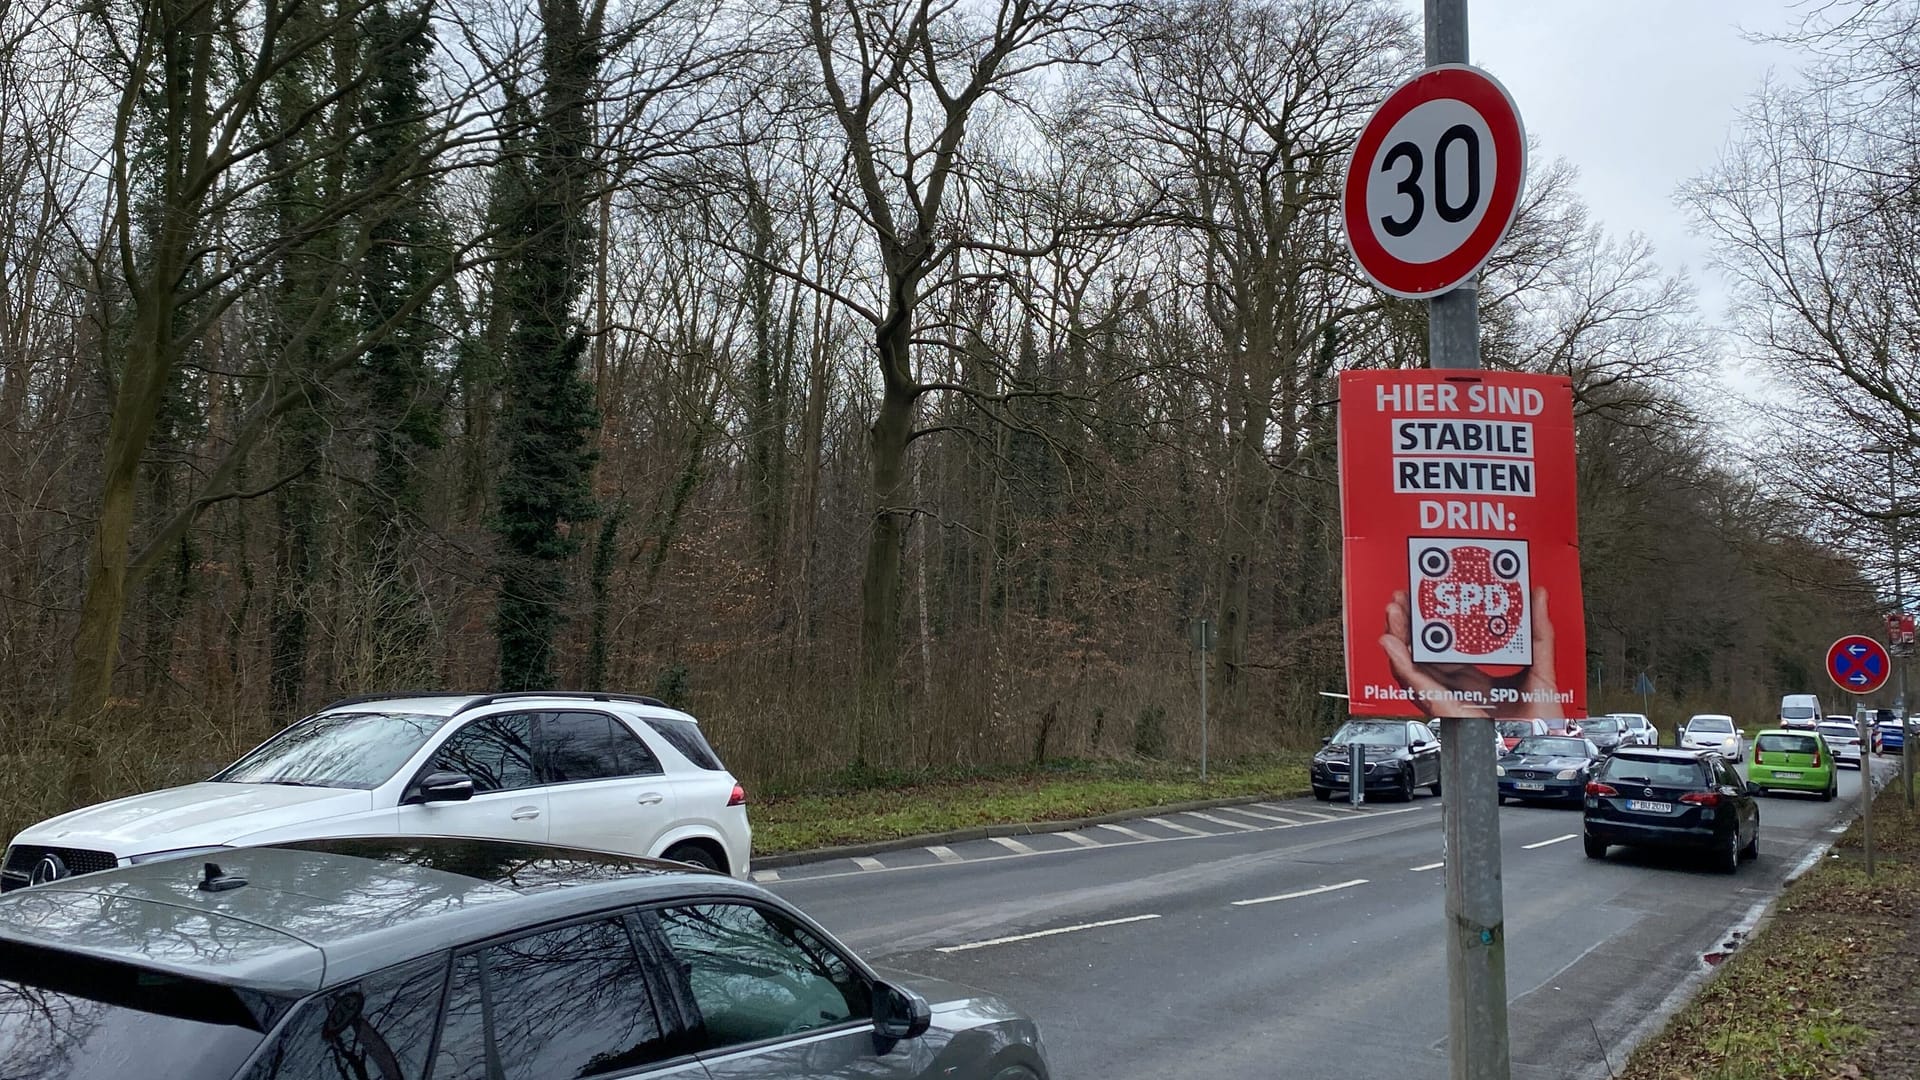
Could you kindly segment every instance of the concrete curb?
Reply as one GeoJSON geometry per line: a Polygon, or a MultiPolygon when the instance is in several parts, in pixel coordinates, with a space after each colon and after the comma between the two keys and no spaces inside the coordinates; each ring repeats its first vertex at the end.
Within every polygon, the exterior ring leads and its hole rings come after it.
{"type": "Polygon", "coordinates": [[[1200,800],[1138,808],[1079,818],[1032,822],[993,824],[950,831],[753,857],[753,869],[774,869],[834,859],[873,855],[893,851],[987,839],[1076,830],[1102,824],[1123,822],[1143,817],[1247,804],[1275,799],[1294,799],[1310,797],[1313,791],[1309,788],[1207,800],[1200,800]]]}

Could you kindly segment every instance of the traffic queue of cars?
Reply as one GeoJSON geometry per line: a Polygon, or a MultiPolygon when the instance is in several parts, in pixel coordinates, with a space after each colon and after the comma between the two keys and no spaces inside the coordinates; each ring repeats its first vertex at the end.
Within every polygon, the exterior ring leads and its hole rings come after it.
{"type": "Polygon", "coordinates": [[[1045,1080],[1048,1070],[1035,1024],[1002,1002],[929,979],[878,972],[784,900],[750,882],[746,796],[691,717],[654,699],[609,693],[544,693],[349,698],[288,727],[208,781],[79,809],[24,830],[7,849],[0,880],[0,1037],[8,1076],[79,1080],[150,1076],[189,1080],[288,1080],[670,1076],[722,1080],[775,1076],[1045,1080]]]}

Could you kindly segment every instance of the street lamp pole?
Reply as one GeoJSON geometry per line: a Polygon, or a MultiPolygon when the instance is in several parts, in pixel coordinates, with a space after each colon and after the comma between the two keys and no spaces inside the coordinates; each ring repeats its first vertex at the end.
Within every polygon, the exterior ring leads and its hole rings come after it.
{"type": "MultiPolygon", "coordinates": [[[[1899,449],[1889,443],[1866,448],[1869,454],[1885,454],[1888,471],[1888,523],[1891,536],[1891,555],[1893,567],[1893,610],[1896,618],[1905,612],[1906,603],[1904,591],[1902,538],[1899,523],[1899,509],[1896,458],[1899,449]]],[[[1914,753],[1911,746],[1913,732],[1907,716],[1909,707],[1905,657],[1896,655],[1897,622],[1893,631],[1889,633],[1889,656],[1895,668],[1896,704],[1899,710],[1902,741],[1901,771],[1906,805],[1910,811],[1915,807],[1914,753]]]]}

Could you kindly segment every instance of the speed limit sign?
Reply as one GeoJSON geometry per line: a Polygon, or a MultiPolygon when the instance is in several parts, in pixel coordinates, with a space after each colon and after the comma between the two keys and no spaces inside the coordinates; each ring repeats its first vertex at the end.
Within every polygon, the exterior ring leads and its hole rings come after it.
{"type": "Polygon", "coordinates": [[[1364,274],[1383,291],[1407,298],[1428,298],[1453,289],[1482,266],[1511,226],[1518,207],[1526,170],[1524,133],[1516,106],[1503,86],[1486,72],[1464,64],[1430,68],[1393,90],[1364,127],[1349,165],[1343,193],[1343,216],[1349,246],[1364,274]]]}

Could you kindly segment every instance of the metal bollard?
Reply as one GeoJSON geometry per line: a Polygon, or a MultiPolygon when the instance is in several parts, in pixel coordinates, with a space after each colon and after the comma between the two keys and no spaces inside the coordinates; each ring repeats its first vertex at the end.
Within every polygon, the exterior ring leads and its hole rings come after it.
{"type": "Polygon", "coordinates": [[[1364,747],[1358,742],[1349,743],[1349,796],[1351,805],[1360,807],[1364,802],[1364,780],[1365,758],[1364,747]]]}

